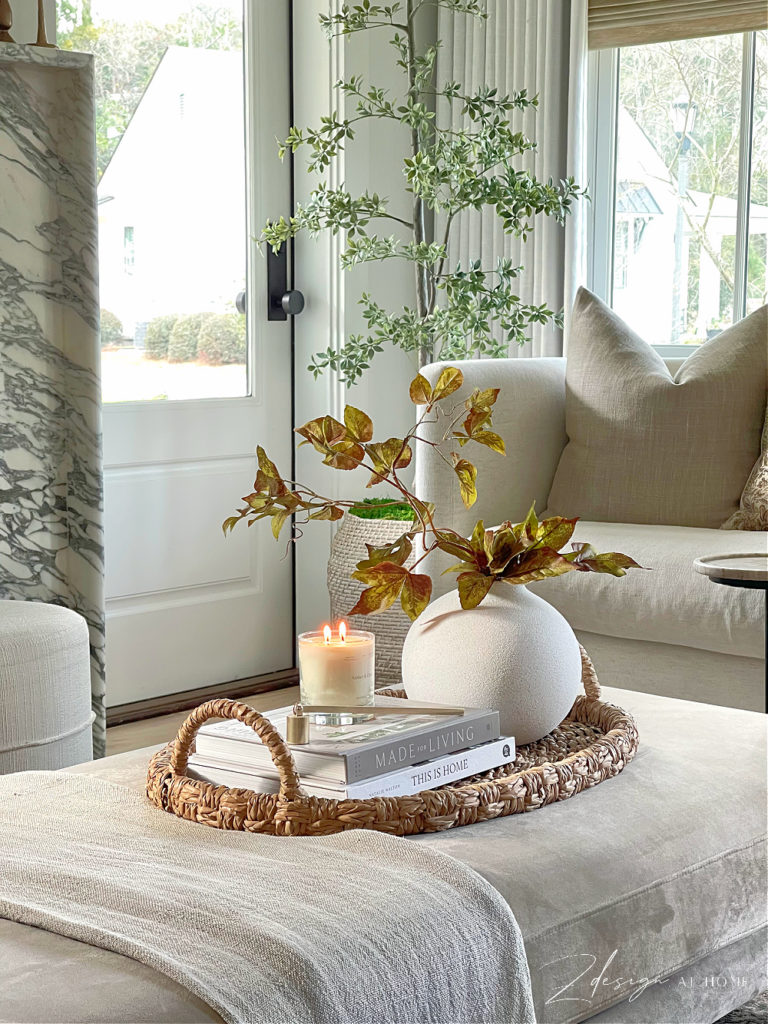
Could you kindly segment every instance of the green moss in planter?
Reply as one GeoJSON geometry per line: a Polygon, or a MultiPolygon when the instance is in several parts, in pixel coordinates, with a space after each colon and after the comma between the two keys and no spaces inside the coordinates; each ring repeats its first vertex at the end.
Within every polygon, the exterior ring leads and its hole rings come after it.
{"type": "Polygon", "coordinates": [[[414,518],[413,509],[406,503],[390,498],[369,498],[354,506],[349,509],[349,514],[361,519],[382,520],[394,520],[411,522],[414,518]]]}

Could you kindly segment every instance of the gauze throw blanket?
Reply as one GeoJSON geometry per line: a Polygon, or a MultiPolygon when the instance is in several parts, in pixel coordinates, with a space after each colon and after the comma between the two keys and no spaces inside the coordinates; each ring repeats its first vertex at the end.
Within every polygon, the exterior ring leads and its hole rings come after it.
{"type": "Polygon", "coordinates": [[[371,832],[353,831],[325,838],[281,838],[217,830],[186,822],[153,807],[140,795],[108,782],[80,775],[32,772],[0,777],[0,915],[127,955],[175,979],[231,1022],[339,1024],[462,1024],[529,1024],[534,1018],[529,975],[521,935],[507,904],[488,882],[454,859],[412,842],[371,832]]]}

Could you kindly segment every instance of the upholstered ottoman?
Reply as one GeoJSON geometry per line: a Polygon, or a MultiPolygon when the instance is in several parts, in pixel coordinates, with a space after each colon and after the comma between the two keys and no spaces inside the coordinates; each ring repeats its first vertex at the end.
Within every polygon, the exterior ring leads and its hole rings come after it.
{"type": "MultiPolygon", "coordinates": [[[[606,688],[605,697],[635,714],[640,734],[639,755],[619,776],[564,802],[529,813],[403,841],[428,844],[467,863],[487,879],[508,900],[523,933],[532,978],[537,1022],[552,1024],[710,1024],[766,989],[766,715],[606,688]]],[[[172,980],[127,957],[36,928],[0,919],[0,1021],[213,1022],[221,1018],[172,980]]],[[[155,748],[147,748],[69,769],[143,791],[147,763],[155,748]]],[[[190,825],[190,857],[200,827],[190,825]]]]}
{"type": "Polygon", "coordinates": [[[26,770],[63,768],[92,757],[92,725],[89,642],[86,622],[81,616],[66,608],[42,603],[19,601],[0,601],[0,774],[26,770]]]}

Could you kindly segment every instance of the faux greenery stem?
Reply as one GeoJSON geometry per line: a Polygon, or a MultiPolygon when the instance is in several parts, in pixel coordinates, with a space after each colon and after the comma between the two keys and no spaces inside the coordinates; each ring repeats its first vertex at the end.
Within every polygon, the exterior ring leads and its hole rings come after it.
{"type": "MultiPolygon", "coordinates": [[[[457,583],[462,608],[472,608],[480,604],[494,583],[522,584],[573,571],[609,573],[618,577],[638,564],[622,553],[597,554],[589,544],[576,544],[564,555],[560,550],[572,536],[576,520],[556,516],[539,523],[532,508],[524,522],[486,530],[480,519],[469,538],[435,523],[433,505],[417,498],[402,481],[397,472],[410,464],[415,444],[425,444],[441,455],[457,476],[463,503],[470,508],[477,499],[475,466],[462,456],[461,449],[471,442],[505,455],[504,441],[492,430],[492,411],[500,390],[478,389],[447,412],[439,405],[464,384],[459,368],[450,366],[442,371],[433,387],[421,373],[410,383],[410,399],[424,410],[404,437],[373,441],[373,423],[365,412],[347,404],[342,423],[330,416],[319,417],[298,428],[296,432],[320,454],[325,465],[340,470],[366,469],[371,475],[367,487],[387,483],[396,490],[413,513],[414,528],[405,530],[396,541],[379,549],[367,544],[368,556],[358,561],[354,578],[367,585],[349,614],[369,614],[387,609],[399,598],[404,612],[415,620],[429,603],[432,590],[431,576],[413,571],[429,555],[440,550],[459,560],[449,571],[458,571],[457,583]],[[422,438],[418,431],[426,422],[435,423],[444,415],[448,424],[440,442],[422,438]],[[408,569],[415,537],[420,537],[423,550],[408,569]]],[[[309,488],[283,478],[262,447],[258,447],[258,471],[253,492],[243,498],[244,506],[222,524],[225,534],[241,522],[270,518],[276,540],[286,522],[292,520],[293,540],[302,535],[301,527],[311,520],[337,520],[360,502],[324,498],[309,488]]]]}
{"type": "MultiPolygon", "coordinates": [[[[365,330],[348,338],[339,350],[331,346],[313,357],[309,368],[316,376],[330,367],[350,386],[365,373],[375,355],[390,343],[416,355],[420,366],[436,358],[446,361],[475,355],[504,356],[512,343],[524,344],[533,324],[562,323],[561,314],[546,306],[522,302],[517,281],[523,269],[502,257],[494,267],[482,267],[479,258],[448,270],[451,232],[459,217],[479,217],[491,209],[505,232],[525,240],[533,229],[533,219],[540,214],[564,223],[574,200],[584,193],[572,179],[543,182],[520,167],[520,158],[536,144],[512,128],[511,113],[535,109],[538,101],[524,90],[504,96],[488,85],[469,92],[457,82],[435,83],[439,41],[420,50],[416,38],[416,18],[426,0],[411,0],[381,4],[367,1],[343,5],[339,13],[319,18],[329,38],[382,29],[381,39],[394,50],[397,66],[405,75],[404,89],[398,96],[353,74],[337,83],[340,106],[313,128],[292,127],[279,148],[280,154],[306,149],[310,174],[323,174],[346,147],[352,147],[359,123],[385,121],[407,129],[409,139],[403,164],[403,188],[410,198],[411,221],[390,211],[390,200],[374,190],[354,195],[321,179],[291,218],[267,221],[260,240],[276,249],[303,231],[314,237],[327,230],[344,237],[339,263],[344,270],[370,262],[406,261],[414,265],[414,303],[392,311],[383,307],[371,293],[360,297],[365,330]],[[437,103],[451,108],[456,128],[437,123],[437,103]],[[396,223],[408,232],[408,238],[380,233],[386,223],[396,223]],[[441,238],[432,237],[432,221],[442,216],[441,238]]],[[[429,0],[454,16],[485,17],[481,0],[429,0]]]]}

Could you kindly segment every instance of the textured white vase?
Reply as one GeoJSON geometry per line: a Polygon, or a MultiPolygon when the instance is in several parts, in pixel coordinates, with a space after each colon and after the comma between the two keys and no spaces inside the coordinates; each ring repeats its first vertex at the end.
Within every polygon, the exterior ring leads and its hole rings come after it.
{"type": "Polygon", "coordinates": [[[456,589],[435,601],[411,627],[403,648],[403,682],[409,698],[457,705],[491,707],[499,710],[502,733],[514,736],[518,744],[532,743],[549,733],[567,716],[581,687],[581,661],[578,642],[568,622],[556,609],[522,585],[496,584],[478,608],[462,611],[456,589]]]}

